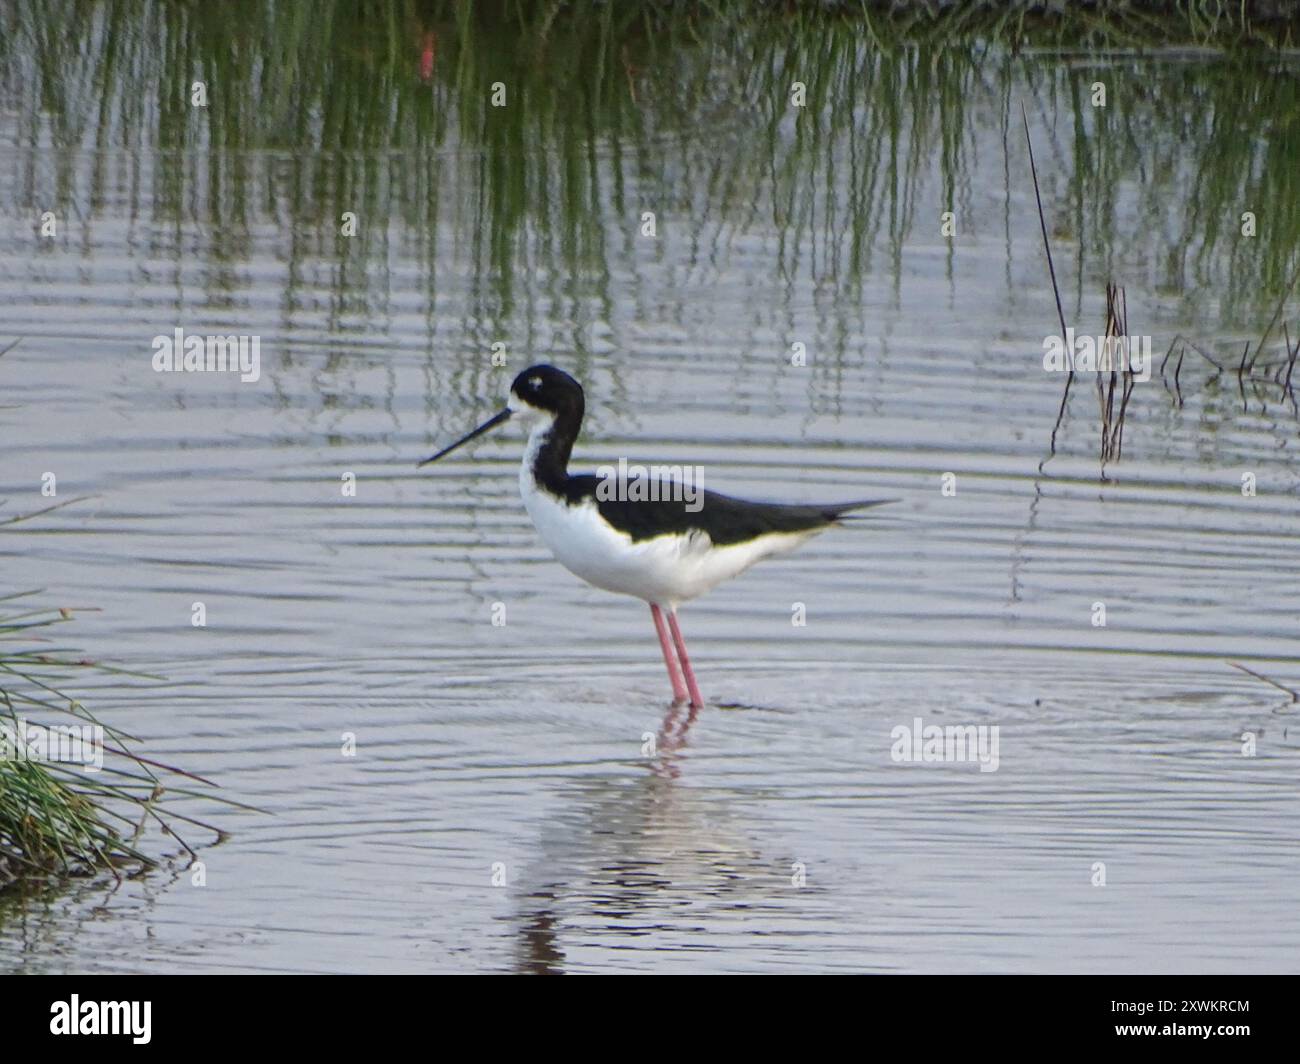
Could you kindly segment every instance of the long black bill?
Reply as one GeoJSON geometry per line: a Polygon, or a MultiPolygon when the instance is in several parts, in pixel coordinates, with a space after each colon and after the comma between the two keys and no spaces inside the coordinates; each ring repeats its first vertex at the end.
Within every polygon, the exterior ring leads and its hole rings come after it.
{"type": "Polygon", "coordinates": [[[509,419],[512,413],[510,409],[506,408],[459,440],[419,463],[417,468],[436,461],[465,444],[509,419]]]}

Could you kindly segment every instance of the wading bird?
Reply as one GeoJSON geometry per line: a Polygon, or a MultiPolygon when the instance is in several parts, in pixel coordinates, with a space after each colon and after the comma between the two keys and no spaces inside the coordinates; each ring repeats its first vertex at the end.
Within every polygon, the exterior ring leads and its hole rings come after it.
{"type": "Polygon", "coordinates": [[[607,477],[569,474],[567,466],[584,417],[584,393],[578,381],[552,365],[538,364],[522,371],[511,384],[506,407],[474,430],[421,463],[432,463],[508,420],[523,422],[530,430],[520,472],[520,487],[525,507],[542,538],[561,564],[592,586],[641,598],[649,604],[676,702],[689,698],[692,708],[704,705],[677,619],[677,606],[740,574],[761,559],[787,552],[838,522],[846,513],[890,501],[874,500],[821,505],[792,505],[747,501],[700,489],[693,500],[670,484],[644,485],[610,484],[607,477]]]}

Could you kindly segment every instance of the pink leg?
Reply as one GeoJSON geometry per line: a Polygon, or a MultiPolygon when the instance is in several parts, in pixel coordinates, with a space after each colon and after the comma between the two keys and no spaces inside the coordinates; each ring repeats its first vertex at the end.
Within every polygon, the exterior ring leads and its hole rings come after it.
{"type": "Polygon", "coordinates": [[[684,640],[679,627],[675,611],[668,611],[668,621],[689,692],[692,707],[700,709],[704,705],[687,652],[684,640]]]}
{"type": "Polygon", "coordinates": [[[685,701],[688,694],[669,640],[669,636],[660,607],[651,603],[650,607],[673,689],[675,702],[685,701]]]}

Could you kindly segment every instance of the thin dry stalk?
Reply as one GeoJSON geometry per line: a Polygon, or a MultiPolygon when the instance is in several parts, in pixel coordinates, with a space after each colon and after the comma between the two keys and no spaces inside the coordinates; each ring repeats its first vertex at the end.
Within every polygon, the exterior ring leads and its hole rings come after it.
{"type": "MultiPolygon", "coordinates": [[[[1053,261],[1045,218],[1027,118],[1027,111],[1022,101],[1022,116],[1041,231],[1061,329],[1061,339],[1064,344],[1068,333],[1053,261]]],[[[1072,364],[1068,369],[1064,392],[1050,439],[1050,455],[1056,455],[1056,437],[1064,416],[1074,375],[1074,370],[1072,364]]]]}
{"type": "Polygon", "coordinates": [[[1237,662],[1228,662],[1229,665],[1261,681],[1290,695],[1292,702],[1300,702],[1300,693],[1237,662]]]}
{"type": "Polygon", "coordinates": [[[1106,289],[1107,303],[1103,361],[1098,367],[1097,383],[1101,425],[1101,459],[1103,470],[1107,463],[1120,460],[1122,453],[1123,429],[1128,405],[1135,383],[1131,362],[1125,289],[1109,282],[1106,289]],[[1115,405],[1117,387],[1119,392],[1119,410],[1115,405]],[[1103,383],[1103,372],[1108,372],[1108,379],[1103,383]]]}

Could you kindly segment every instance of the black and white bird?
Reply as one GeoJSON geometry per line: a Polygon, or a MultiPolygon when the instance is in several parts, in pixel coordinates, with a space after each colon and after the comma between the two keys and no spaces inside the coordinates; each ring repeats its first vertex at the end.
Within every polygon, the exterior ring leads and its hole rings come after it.
{"type": "Polygon", "coordinates": [[[542,538],[560,563],[590,585],[643,599],[650,607],[676,702],[689,698],[692,708],[704,705],[676,616],[679,605],[744,572],[757,561],[787,552],[840,521],[847,513],[891,501],[870,500],[820,505],[750,502],[703,490],[685,491],[670,482],[653,485],[610,484],[607,477],[569,474],[567,466],[585,414],[584,390],[574,378],[552,366],[540,363],[521,372],[511,384],[506,407],[473,431],[422,462],[421,466],[436,461],[509,419],[524,423],[530,430],[520,472],[520,487],[525,507],[542,538]]]}

